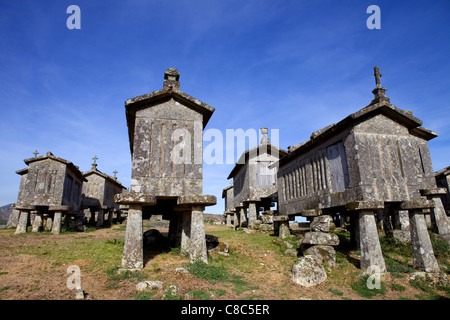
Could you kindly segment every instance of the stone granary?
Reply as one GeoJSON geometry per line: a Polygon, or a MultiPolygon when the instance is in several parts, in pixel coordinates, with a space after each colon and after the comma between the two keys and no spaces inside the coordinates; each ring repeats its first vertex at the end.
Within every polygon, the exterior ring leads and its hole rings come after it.
{"type": "Polygon", "coordinates": [[[234,192],[233,196],[235,217],[235,224],[242,226],[246,225],[250,228],[254,228],[257,224],[259,211],[261,207],[265,210],[270,210],[273,202],[277,201],[277,168],[270,168],[270,166],[278,161],[280,157],[287,155],[287,152],[271,144],[267,136],[268,131],[267,128],[261,128],[262,137],[259,145],[244,152],[240,157],[235,166],[230,173],[227,179],[233,179],[233,188],[234,192]],[[247,207],[248,209],[248,222],[247,219],[247,207]]]}
{"type": "Polygon", "coordinates": [[[73,216],[77,218],[80,214],[81,194],[83,182],[86,181],[78,167],[71,162],[55,156],[50,152],[43,156],[38,157],[36,152],[35,157],[23,160],[29,167],[15,172],[22,176],[18,194],[18,198],[15,208],[20,214],[15,234],[26,233],[30,218],[30,213],[34,212],[35,216],[32,230],[36,232],[41,230],[45,224],[44,229],[55,234],[60,233],[63,215],[66,222],[73,216]]]}
{"type": "Polygon", "coordinates": [[[445,188],[446,193],[441,195],[441,199],[448,216],[450,213],[450,166],[449,166],[445,168],[440,170],[435,173],[436,185],[437,183],[438,188],[445,188]]]}
{"type": "Polygon", "coordinates": [[[174,247],[181,246],[181,252],[189,255],[191,260],[201,260],[207,263],[207,256],[203,216],[204,206],[216,205],[216,196],[202,195],[203,183],[203,130],[215,109],[181,91],[178,71],[171,67],[165,72],[163,89],[125,101],[126,115],[132,159],[131,191],[116,195],[116,202],[129,205],[125,243],[122,264],[123,269],[139,269],[143,267],[143,228],[142,219],[154,215],[162,215],[164,219],[170,220],[169,233],[169,240],[174,247]]]}
{"type": "Polygon", "coordinates": [[[222,193],[222,197],[224,200],[225,209],[224,213],[225,219],[227,226],[232,227],[234,226],[235,221],[234,217],[236,213],[236,211],[234,205],[234,190],[233,185],[231,185],[226,188],[223,189],[222,193]]]}
{"type": "MultiPolygon", "coordinates": [[[[279,216],[277,220],[284,225],[295,216],[306,216],[314,220],[323,215],[345,215],[350,217],[353,228],[352,236],[359,243],[361,251],[361,269],[367,272],[377,269],[380,273],[386,270],[377,232],[375,217],[377,210],[389,210],[402,217],[406,215],[405,225],[409,225],[413,250],[414,267],[432,272],[439,271],[425,223],[424,214],[434,207],[439,196],[439,191],[436,186],[428,145],[429,140],[435,138],[437,134],[422,127],[422,121],[413,116],[411,112],[403,110],[391,104],[385,93],[386,89],[381,86],[379,69],[375,67],[376,88],[372,91],[375,97],[369,105],[338,122],[313,133],[308,141],[289,148],[289,154],[279,161],[278,182],[279,216]]],[[[446,219],[442,219],[442,213],[438,210],[431,211],[444,228],[448,228],[446,219]]]]}
{"type": "MultiPolygon", "coordinates": [[[[97,227],[103,226],[105,214],[108,214],[108,220],[111,224],[115,213],[119,218],[120,216],[119,204],[114,202],[114,195],[121,193],[126,189],[117,179],[115,175],[112,177],[104,173],[97,169],[98,164],[95,162],[98,158],[94,155],[93,162],[91,169],[83,174],[86,181],[83,185],[82,205],[82,209],[89,210],[88,215],[90,216],[89,223],[92,225],[96,224],[97,227]],[[95,223],[96,212],[97,214],[97,220],[95,223]]],[[[118,172],[114,170],[114,174],[118,172]]]]}

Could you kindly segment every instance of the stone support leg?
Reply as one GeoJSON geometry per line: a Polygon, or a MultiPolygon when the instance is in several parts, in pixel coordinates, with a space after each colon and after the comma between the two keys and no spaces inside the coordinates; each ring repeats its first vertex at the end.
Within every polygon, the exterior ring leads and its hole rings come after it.
{"type": "Polygon", "coordinates": [[[409,231],[410,229],[409,217],[408,210],[398,210],[397,213],[397,215],[400,227],[400,230],[405,231],[409,231]]]}
{"type": "Polygon", "coordinates": [[[239,227],[246,227],[247,225],[246,209],[245,207],[241,207],[239,211],[240,212],[239,227]]]}
{"type": "Polygon", "coordinates": [[[28,222],[29,216],[29,211],[20,210],[19,218],[15,233],[16,234],[26,233],[27,229],[28,222]]]}
{"type": "Polygon", "coordinates": [[[46,219],[45,227],[45,231],[50,231],[52,230],[53,220],[51,215],[49,214],[46,219]]]}
{"type": "Polygon", "coordinates": [[[203,213],[203,207],[199,206],[192,207],[191,220],[191,233],[190,237],[191,243],[190,258],[191,262],[198,260],[208,263],[207,250],[206,245],[204,224],[203,213]]]}
{"type": "Polygon", "coordinates": [[[289,225],[289,221],[280,221],[279,224],[279,237],[282,239],[288,238],[290,235],[289,225]]]}
{"type": "Polygon", "coordinates": [[[14,208],[8,220],[7,224],[7,228],[17,228],[18,223],[20,215],[20,211],[15,209],[14,208]]]}
{"type": "Polygon", "coordinates": [[[425,218],[422,209],[416,209],[414,210],[409,210],[410,224],[411,239],[413,252],[413,267],[419,269],[423,270],[427,272],[439,272],[440,270],[436,260],[429,235],[427,229],[425,218]]]}
{"type": "Polygon", "coordinates": [[[233,220],[234,229],[237,229],[239,226],[239,213],[240,209],[238,208],[236,208],[236,212],[234,214],[234,222],[233,220]]]}
{"type": "Polygon", "coordinates": [[[61,230],[62,216],[62,212],[60,211],[55,211],[54,214],[52,226],[52,234],[59,234],[61,230]]]}
{"type": "Polygon", "coordinates": [[[130,204],[129,207],[128,214],[124,248],[122,260],[122,268],[130,270],[142,269],[144,267],[143,244],[143,232],[142,209],[141,205],[130,204]]]}
{"type": "Polygon", "coordinates": [[[108,215],[108,221],[111,226],[113,222],[114,210],[112,209],[110,209],[108,215]]]}
{"type": "Polygon", "coordinates": [[[93,226],[95,225],[95,220],[96,210],[93,208],[88,209],[90,210],[90,215],[89,224],[93,226]]]}
{"type": "Polygon", "coordinates": [[[226,223],[227,227],[232,227],[232,223],[231,220],[232,222],[231,214],[227,214],[226,219],[226,223]]]}
{"type": "Polygon", "coordinates": [[[255,202],[251,202],[249,203],[248,220],[248,226],[249,228],[253,228],[254,225],[256,220],[257,220],[257,209],[256,204],[255,202]]]}
{"type": "Polygon", "coordinates": [[[374,271],[381,273],[385,273],[386,269],[385,262],[382,253],[378,235],[377,231],[376,222],[374,214],[375,212],[371,210],[360,210],[359,213],[360,244],[361,258],[361,264],[360,266],[364,273],[370,273],[374,271]]]}
{"type": "Polygon", "coordinates": [[[188,256],[190,252],[191,242],[190,238],[191,234],[191,211],[184,211],[182,214],[182,229],[181,238],[180,249],[180,253],[185,256],[188,256]]]}
{"type": "Polygon", "coordinates": [[[97,218],[97,222],[96,226],[99,227],[101,227],[103,225],[104,221],[104,213],[103,209],[99,209],[98,212],[97,218]]]}
{"type": "Polygon", "coordinates": [[[431,197],[432,203],[433,201],[434,207],[431,213],[432,213],[431,217],[433,224],[436,228],[436,233],[441,234],[441,235],[450,233],[450,228],[448,220],[445,209],[444,209],[441,198],[438,194],[435,196],[431,197]]]}
{"type": "Polygon", "coordinates": [[[40,232],[42,229],[43,224],[42,213],[36,213],[35,218],[33,222],[32,228],[32,232],[40,232]]]}

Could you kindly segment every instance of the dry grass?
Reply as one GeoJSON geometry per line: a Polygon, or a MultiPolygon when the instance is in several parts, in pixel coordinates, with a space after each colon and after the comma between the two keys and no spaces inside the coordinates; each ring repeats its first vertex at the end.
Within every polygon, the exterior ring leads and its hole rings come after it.
{"type": "MultiPolygon", "coordinates": [[[[174,272],[177,267],[190,267],[187,259],[174,250],[170,252],[146,251],[146,267],[140,272],[117,275],[117,269],[121,261],[125,228],[118,224],[109,229],[102,229],[86,233],[69,233],[57,235],[45,234],[35,234],[15,235],[13,230],[0,230],[0,299],[74,299],[75,291],[67,289],[66,282],[69,276],[66,272],[68,265],[78,265],[81,270],[81,285],[85,291],[95,299],[104,300],[154,299],[213,300],[265,299],[273,300],[320,299],[432,299],[449,298],[448,287],[428,287],[409,283],[410,269],[406,273],[394,272],[383,276],[382,280],[385,291],[365,298],[357,285],[361,280],[357,253],[344,247],[337,254],[337,266],[328,272],[328,279],[323,283],[313,288],[304,288],[290,282],[290,271],[297,258],[284,254],[285,248],[274,242],[276,238],[266,233],[255,232],[248,234],[242,231],[235,231],[224,226],[206,225],[206,233],[218,236],[220,240],[230,244],[230,256],[217,255],[210,257],[210,263],[206,266],[196,266],[204,276],[200,277],[193,273],[186,274],[174,272]],[[144,280],[158,280],[164,283],[164,289],[141,293],[136,292],[136,284],[144,280]],[[178,293],[171,295],[164,294],[170,285],[176,285],[179,289],[178,293]]],[[[389,253],[389,259],[403,260],[394,251],[389,253]]],[[[157,226],[163,234],[167,233],[167,227],[157,226]]],[[[147,221],[147,229],[151,227],[147,221]]]]}

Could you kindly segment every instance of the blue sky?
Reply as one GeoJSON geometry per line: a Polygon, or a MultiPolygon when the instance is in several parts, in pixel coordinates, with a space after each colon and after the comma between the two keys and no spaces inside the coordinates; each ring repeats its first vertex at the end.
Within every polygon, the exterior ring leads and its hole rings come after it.
{"type": "MultiPolygon", "coordinates": [[[[176,67],[180,73],[181,90],[217,109],[206,127],[220,130],[225,135],[225,129],[278,128],[281,149],[307,140],[312,132],[340,120],[370,103],[374,87],[373,66],[378,65],[383,76],[381,82],[393,104],[403,109],[413,110],[415,116],[423,120],[423,126],[439,133],[439,137],[429,142],[434,171],[450,165],[450,40],[450,2],[442,0],[428,1],[325,0],[309,1],[242,0],[106,1],[10,1],[0,0],[0,205],[16,202],[20,178],[15,171],[26,167],[22,160],[33,156],[32,152],[37,149],[42,156],[49,150],[55,155],[73,162],[83,171],[89,171],[94,154],[98,156],[98,169],[111,175],[116,168],[120,182],[129,187],[131,175],[131,161],[125,115],[124,100],[161,89],[164,71],[169,67],[176,67]],[[381,30],[370,30],[366,27],[367,7],[374,4],[381,8],[381,30]],[[68,30],[66,8],[73,3],[81,8],[81,30],[68,30]]],[[[230,184],[225,180],[234,165],[228,164],[204,165],[204,193],[217,195],[218,204],[205,210],[214,213],[223,213],[222,189],[230,184]]]]}

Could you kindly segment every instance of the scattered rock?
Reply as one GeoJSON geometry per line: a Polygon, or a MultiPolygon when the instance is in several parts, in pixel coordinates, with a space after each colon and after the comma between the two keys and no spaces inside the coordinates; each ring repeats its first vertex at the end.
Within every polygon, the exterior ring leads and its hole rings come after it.
{"type": "Polygon", "coordinates": [[[143,245],[148,248],[165,250],[169,248],[168,241],[168,239],[161,234],[157,229],[151,229],[144,232],[143,237],[143,245]]]}
{"type": "Polygon", "coordinates": [[[311,231],[320,232],[333,232],[335,229],[335,225],[331,216],[327,215],[321,215],[323,216],[318,216],[313,218],[312,222],[310,224],[311,231]]]}
{"type": "Polygon", "coordinates": [[[136,285],[136,290],[142,292],[140,291],[144,291],[146,290],[148,286],[146,282],[141,282],[136,285]]]}
{"type": "Polygon", "coordinates": [[[317,232],[309,232],[305,233],[304,238],[301,242],[301,246],[304,247],[308,247],[312,245],[322,245],[335,246],[339,245],[339,240],[338,236],[333,233],[317,232]]]}
{"type": "Polygon", "coordinates": [[[211,250],[218,246],[219,242],[218,237],[211,235],[205,235],[206,245],[207,246],[207,250],[211,250]]]}
{"type": "Polygon", "coordinates": [[[188,273],[190,272],[186,269],[182,267],[178,267],[175,269],[176,273],[188,273]]]}
{"type": "Polygon", "coordinates": [[[284,254],[289,255],[295,257],[299,254],[298,253],[297,250],[293,249],[286,249],[284,253],[284,254]]]}
{"type": "Polygon", "coordinates": [[[306,255],[308,256],[301,257],[298,261],[293,267],[291,273],[291,280],[295,283],[300,285],[304,287],[309,287],[317,285],[325,281],[327,277],[326,272],[322,265],[313,257],[310,255],[306,255]]]}
{"type": "Polygon", "coordinates": [[[142,282],[141,282],[136,285],[136,289],[137,291],[141,291],[157,289],[161,289],[163,286],[163,282],[161,281],[144,281],[142,282]]]}
{"type": "Polygon", "coordinates": [[[319,245],[308,248],[304,253],[304,255],[309,255],[313,256],[319,263],[325,262],[329,267],[335,267],[336,263],[336,253],[335,249],[331,246],[330,246],[319,245]]]}
{"type": "Polygon", "coordinates": [[[75,299],[78,300],[83,300],[85,299],[85,295],[83,290],[81,288],[76,290],[75,299]]]}

